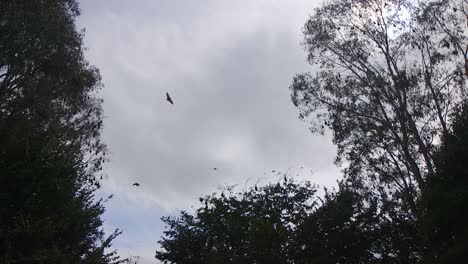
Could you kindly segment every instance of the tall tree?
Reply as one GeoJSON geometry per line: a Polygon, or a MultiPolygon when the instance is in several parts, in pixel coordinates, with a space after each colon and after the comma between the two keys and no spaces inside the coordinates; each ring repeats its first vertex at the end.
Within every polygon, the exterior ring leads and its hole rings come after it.
{"type": "Polygon", "coordinates": [[[333,131],[333,139],[338,148],[337,163],[346,159],[345,175],[356,183],[364,181],[377,192],[379,186],[386,186],[382,191],[389,200],[398,201],[409,211],[408,218],[415,219],[417,212],[417,200],[420,190],[425,186],[427,177],[434,174],[434,148],[443,136],[447,135],[450,115],[466,95],[465,59],[467,54],[466,17],[463,11],[468,9],[467,1],[445,0],[420,1],[416,0],[331,0],[315,11],[304,26],[304,45],[308,53],[308,61],[317,69],[316,74],[306,73],[295,76],[291,87],[293,103],[300,109],[300,117],[310,122],[312,131],[322,133],[326,126],[333,131]]]}
{"type": "Polygon", "coordinates": [[[15,0],[0,2],[0,263],[106,263],[119,262],[115,252],[107,252],[111,242],[118,234],[118,230],[106,238],[102,228],[101,215],[104,209],[102,200],[96,201],[93,194],[99,186],[100,173],[105,154],[105,146],[100,140],[102,117],[101,100],[95,93],[102,87],[98,70],[87,62],[83,54],[83,32],[76,31],[75,20],[79,13],[78,4],[73,0],[50,0],[40,1],[15,0]]]}

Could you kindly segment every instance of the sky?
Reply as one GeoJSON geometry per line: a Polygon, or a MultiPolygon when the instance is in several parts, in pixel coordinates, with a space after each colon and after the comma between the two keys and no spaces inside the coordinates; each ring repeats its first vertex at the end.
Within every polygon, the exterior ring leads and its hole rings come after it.
{"type": "Polygon", "coordinates": [[[82,0],[80,4],[82,13],[78,20],[78,28],[86,28],[85,42],[87,59],[100,70],[104,87],[100,94],[104,101],[104,127],[102,135],[109,149],[110,159],[105,168],[106,177],[99,196],[114,195],[106,204],[105,229],[108,233],[117,228],[124,231],[112,244],[122,257],[140,256],[140,264],[157,263],[154,254],[164,230],[160,217],[169,215],[176,216],[180,210],[192,210],[200,205],[197,197],[217,191],[220,186],[237,184],[239,190],[258,184],[278,181],[279,177],[270,171],[285,171],[301,180],[308,180],[321,186],[333,186],[340,177],[340,170],[333,163],[335,151],[330,135],[315,135],[310,132],[306,123],[298,119],[298,111],[291,102],[289,87],[295,74],[312,70],[306,62],[306,54],[302,46],[302,27],[319,0],[242,0],[232,1],[210,0],[201,1],[187,0],[82,0]],[[166,102],[166,91],[171,95],[175,105],[166,102]],[[140,187],[132,186],[137,181],[140,187]]]}

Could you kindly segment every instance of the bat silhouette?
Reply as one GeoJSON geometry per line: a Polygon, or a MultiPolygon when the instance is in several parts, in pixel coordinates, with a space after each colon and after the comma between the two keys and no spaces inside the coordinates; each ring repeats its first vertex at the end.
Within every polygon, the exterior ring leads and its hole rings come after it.
{"type": "Polygon", "coordinates": [[[166,94],[166,99],[169,103],[174,104],[169,94],[168,93],[167,91],[166,94]]]}

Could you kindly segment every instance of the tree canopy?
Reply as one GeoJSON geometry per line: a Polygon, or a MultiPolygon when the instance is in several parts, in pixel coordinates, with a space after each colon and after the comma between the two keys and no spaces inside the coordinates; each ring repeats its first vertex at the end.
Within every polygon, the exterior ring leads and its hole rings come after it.
{"type": "Polygon", "coordinates": [[[466,224],[468,215],[468,169],[466,165],[468,154],[468,102],[465,103],[454,116],[454,123],[451,130],[438,149],[435,156],[435,161],[437,173],[428,179],[428,185],[422,194],[421,207],[423,211],[423,215],[421,218],[422,232],[428,235],[428,253],[431,263],[453,263],[466,258],[466,252],[468,252],[468,225],[466,224]]]}
{"type": "Polygon", "coordinates": [[[465,58],[467,54],[466,17],[463,11],[467,9],[467,3],[459,1],[368,0],[364,1],[348,0],[344,1],[331,1],[316,10],[304,27],[304,46],[308,53],[308,60],[316,70],[315,74],[307,73],[296,75],[291,87],[293,103],[300,109],[300,117],[310,122],[312,131],[319,132],[328,127],[333,133],[333,139],[338,148],[337,161],[346,160],[349,164],[346,168],[345,175],[388,187],[396,192],[391,194],[396,198],[401,198],[415,215],[417,194],[425,185],[427,177],[434,174],[434,150],[441,138],[448,133],[449,117],[466,96],[465,58]]]}
{"type": "Polygon", "coordinates": [[[229,187],[219,195],[214,194],[200,198],[202,205],[193,215],[187,212],[182,212],[179,218],[166,217],[162,219],[171,229],[165,232],[167,237],[159,241],[164,250],[156,253],[158,259],[175,263],[286,263],[295,250],[293,246],[295,239],[292,233],[296,226],[302,223],[307,212],[312,210],[316,202],[314,198],[315,188],[300,186],[286,179],[282,182],[257,189],[253,188],[241,193],[233,193],[229,187]]]}
{"type": "Polygon", "coordinates": [[[163,250],[157,251],[156,256],[159,260],[174,263],[334,263],[343,261],[345,263],[363,263],[373,258],[369,250],[372,244],[371,237],[372,222],[363,224],[359,220],[371,211],[363,210],[357,195],[349,190],[338,193],[328,191],[323,199],[316,196],[316,187],[307,182],[297,183],[285,175],[283,181],[258,188],[254,187],[236,194],[229,188],[220,194],[214,194],[200,198],[201,206],[192,213],[184,211],[177,217],[164,217],[163,220],[169,229],[165,233],[166,237],[159,241],[163,250]]]}
{"type": "Polygon", "coordinates": [[[56,0],[36,1],[17,0],[13,1],[0,1],[0,263],[108,263],[119,262],[115,252],[108,252],[111,242],[121,231],[117,230],[109,236],[104,235],[101,216],[104,211],[103,201],[95,199],[94,192],[99,186],[100,171],[105,160],[105,146],[100,139],[100,131],[102,127],[102,100],[96,94],[102,86],[99,71],[86,60],[83,53],[83,33],[76,30],[75,20],[80,11],[75,0],[56,0]]]}

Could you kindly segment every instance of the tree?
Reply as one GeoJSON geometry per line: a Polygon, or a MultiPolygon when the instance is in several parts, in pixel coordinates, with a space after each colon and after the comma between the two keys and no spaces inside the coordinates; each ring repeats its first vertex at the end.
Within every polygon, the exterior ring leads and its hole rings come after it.
{"type": "Polygon", "coordinates": [[[166,237],[159,241],[162,250],[156,252],[156,256],[159,260],[171,263],[290,263],[296,253],[294,230],[304,221],[307,214],[315,206],[316,202],[314,195],[316,191],[315,187],[309,185],[301,186],[285,177],[284,181],[259,188],[253,188],[241,193],[234,193],[232,188],[228,188],[219,195],[215,194],[200,198],[202,206],[192,214],[184,211],[177,217],[163,217],[162,219],[170,229],[164,232],[166,237]]]}
{"type": "Polygon", "coordinates": [[[293,180],[285,177],[284,181],[259,188],[255,187],[240,193],[235,193],[229,188],[220,195],[215,194],[199,198],[202,206],[193,213],[183,211],[178,217],[162,217],[168,229],[160,242],[162,250],[156,252],[156,258],[167,263],[315,263],[319,264],[334,263],[371,263],[378,260],[375,255],[379,232],[377,228],[376,207],[364,208],[363,201],[359,194],[341,185],[339,193],[327,191],[323,199],[315,196],[316,187],[307,182],[302,184],[293,182],[293,180]]]}
{"type": "Polygon", "coordinates": [[[132,256],[128,258],[126,262],[126,264],[138,264],[140,259],[140,256],[132,256]]]}
{"type": "Polygon", "coordinates": [[[102,229],[101,215],[104,209],[102,200],[96,201],[93,194],[99,186],[100,171],[105,160],[105,146],[100,140],[100,130],[102,126],[102,100],[95,94],[101,87],[99,71],[87,62],[83,54],[83,32],[77,32],[74,21],[79,14],[78,4],[73,0],[56,0],[36,1],[17,0],[13,1],[0,1],[0,263],[107,263],[120,262],[114,252],[107,252],[112,240],[119,234],[118,229],[107,238],[102,229]]]}
{"type": "Polygon", "coordinates": [[[449,117],[466,96],[465,59],[467,55],[466,18],[462,10],[468,10],[467,1],[376,0],[332,0],[316,10],[304,26],[304,45],[308,53],[308,60],[317,70],[315,75],[308,73],[296,75],[291,86],[292,101],[299,109],[301,118],[310,122],[312,132],[323,132],[326,126],[333,131],[333,139],[338,149],[337,162],[346,160],[345,177],[356,179],[352,182],[367,182],[369,186],[385,186],[384,192],[386,197],[401,204],[409,212],[406,217],[415,220],[417,213],[417,200],[421,189],[425,187],[427,178],[435,173],[434,150],[440,139],[448,135],[449,117]]]}
{"type": "Polygon", "coordinates": [[[453,263],[468,258],[468,227],[467,223],[468,215],[468,170],[466,166],[466,162],[468,155],[468,101],[464,104],[455,115],[453,127],[435,154],[436,173],[428,179],[427,187],[423,192],[421,206],[422,216],[422,230],[429,238],[430,245],[426,254],[427,263],[453,263]]]}
{"type": "Polygon", "coordinates": [[[364,208],[363,201],[359,194],[347,188],[341,184],[339,192],[332,192],[326,191],[322,204],[314,212],[309,214],[306,219],[298,228],[295,242],[296,246],[302,249],[296,259],[293,263],[315,263],[319,264],[332,263],[377,263],[378,258],[376,256],[379,237],[378,236],[378,220],[375,206],[364,208]]]}

